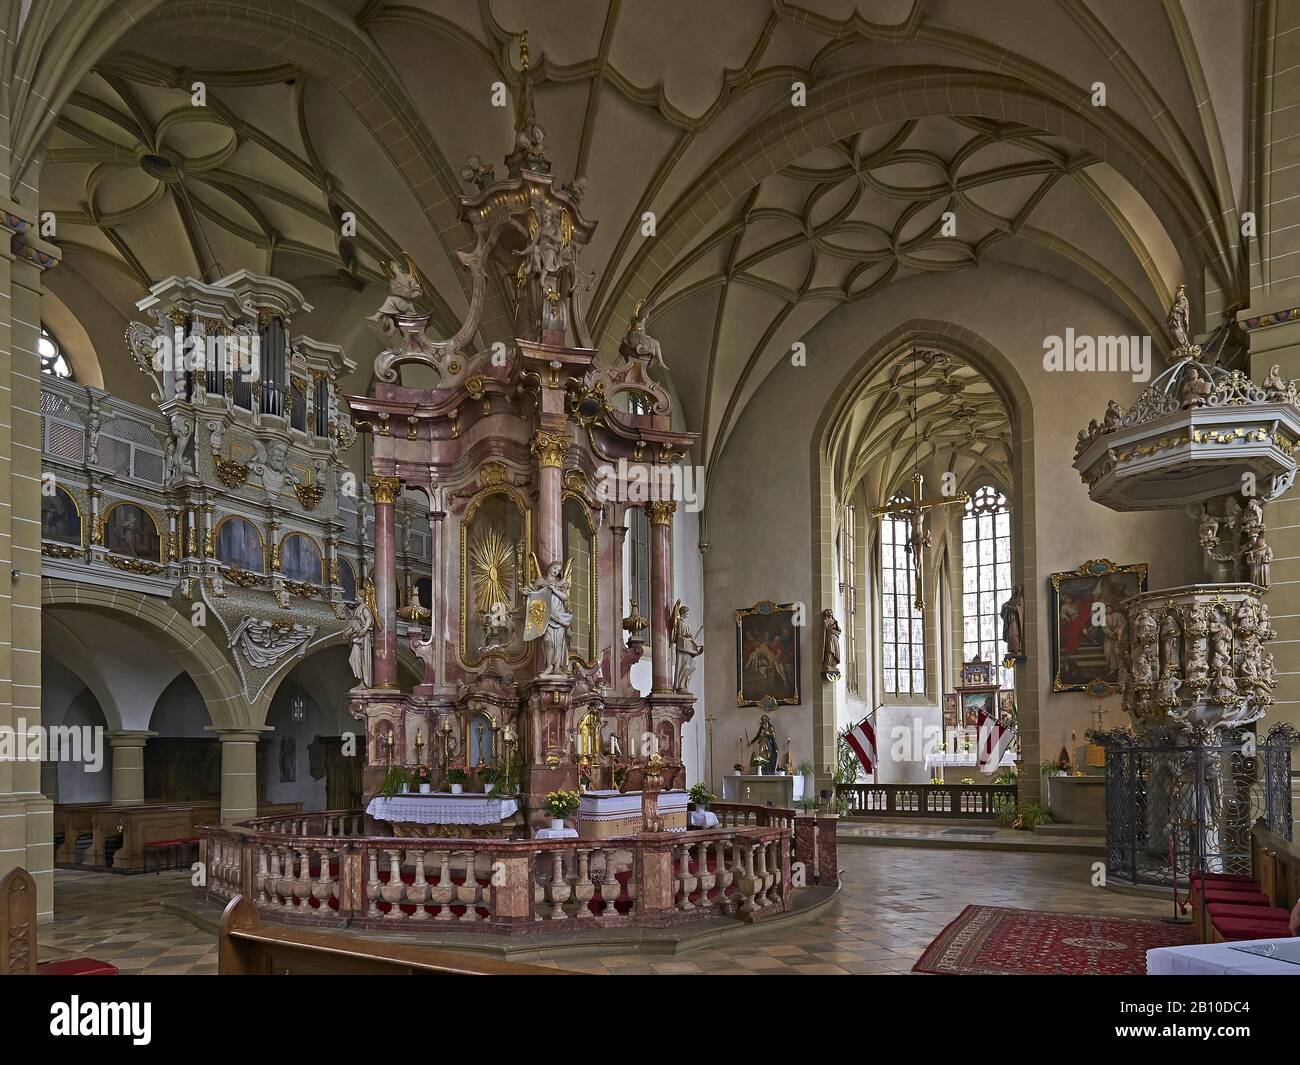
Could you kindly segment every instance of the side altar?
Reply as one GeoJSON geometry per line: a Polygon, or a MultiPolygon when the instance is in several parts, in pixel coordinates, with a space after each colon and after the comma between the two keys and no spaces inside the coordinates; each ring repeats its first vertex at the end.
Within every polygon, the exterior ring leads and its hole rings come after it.
{"type": "Polygon", "coordinates": [[[621,755],[661,755],[666,788],[684,779],[680,732],[695,710],[688,684],[702,646],[685,623],[686,609],[674,596],[670,548],[676,502],[665,488],[698,435],[672,429],[673,402],[649,370],[663,359],[640,305],[617,353],[601,358],[584,319],[583,299],[593,283],[578,261],[595,228],[580,207],[585,183],[560,184],[552,173],[533,108],[525,42],[516,113],[516,142],[503,179],[481,163],[466,178],[477,191],[460,199],[459,213],[476,242],[459,256],[469,275],[469,308],[453,336],[437,336],[423,307],[431,287],[411,260],[390,265],[391,294],[370,320],[389,345],[376,359],[372,394],[348,397],[357,430],[372,438],[370,480],[375,509],[373,592],[354,615],[352,715],[365,723],[367,760],[363,786],[369,802],[394,768],[424,768],[441,789],[460,776],[490,777],[520,803],[524,824],[536,831],[551,821],[543,808],[547,793],[626,784],[633,763],[621,755]],[[424,665],[423,679],[409,692],[397,688],[398,636],[393,524],[394,503],[412,491],[425,496],[432,543],[430,636],[410,643],[424,665]],[[649,530],[651,599],[624,612],[624,546],[633,507],[643,509],[649,530]],[[644,696],[630,683],[629,670],[644,652],[647,627],[652,655],[652,690],[644,696]],[[436,379],[430,389],[402,385],[401,368],[414,364],[436,379]],[[501,321],[502,277],[513,300],[511,321],[501,321]],[[422,767],[420,739],[443,736],[422,767]],[[488,342],[495,332],[513,340],[488,342]]]}

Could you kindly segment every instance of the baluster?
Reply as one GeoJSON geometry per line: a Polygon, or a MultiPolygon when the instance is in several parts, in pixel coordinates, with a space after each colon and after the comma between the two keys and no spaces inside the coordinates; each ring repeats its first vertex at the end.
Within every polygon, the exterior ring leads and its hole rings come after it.
{"type": "Polygon", "coordinates": [[[697,877],[700,894],[699,906],[706,909],[709,904],[708,892],[714,888],[717,882],[717,877],[715,872],[709,868],[708,856],[709,852],[709,841],[702,841],[697,846],[697,877]]]}
{"type": "Polygon", "coordinates": [[[406,901],[415,906],[415,911],[412,916],[412,920],[427,920],[429,916],[425,908],[425,903],[430,895],[430,887],[425,876],[425,853],[422,849],[415,852],[415,873],[413,883],[406,888],[406,901]]]}
{"type": "Polygon", "coordinates": [[[378,850],[373,848],[368,850],[369,870],[368,879],[366,887],[366,893],[368,901],[367,918],[377,918],[381,916],[377,903],[380,893],[381,883],[378,878],[377,871],[377,860],[378,850]]]}
{"type": "Polygon", "coordinates": [[[547,899],[552,905],[550,920],[562,920],[567,918],[562,905],[570,898],[571,892],[570,886],[565,878],[563,868],[563,852],[558,848],[552,851],[553,862],[551,879],[547,887],[547,899]]]}
{"type": "Polygon", "coordinates": [[[615,852],[613,848],[602,849],[604,860],[604,875],[600,885],[601,896],[603,907],[599,917],[603,920],[612,919],[619,916],[616,906],[616,902],[620,895],[621,887],[616,876],[615,852]]]}
{"type": "Polygon", "coordinates": [[[585,849],[575,851],[577,858],[578,870],[573,889],[573,897],[577,905],[575,916],[580,920],[591,919],[595,916],[590,908],[589,904],[595,895],[596,888],[589,874],[589,867],[592,851],[585,849]]]}
{"type": "Polygon", "coordinates": [[[680,861],[678,882],[677,886],[680,892],[677,902],[678,908],[684,912],[694,910],[694,905],[689,898],[697,883],[697,879],[690,874],[690,844],[683,843],[680,849],[680,861]]]}
{"type": "Polygon", "coordinates": [[[404,895],[405,887],[401,879],[400,866],[400,860],[401,850],[390,848],[387,852],[389,857],[389,878],[387,882],[381,889],[381,894],[385,901],[390,902],[390,908],[386,916],[389,919],[399,919],[404,916],[399,905],[404,895]]]}
{"type": "Polygon", "coordinates": [[[734,908],[734,904],[727,894],[727,888],[734,882],[734,874],[731,868],[727,865],[725,852],[729,841],[723,837],[716,841],[715,848],[715,872],[717,891],[714,901],[723,915],[730,914],[734,908]]]}
{"type": "Polygon", "coordinates": [[[268,863],[268,848],[263,844],[257,844],[258,859],[257,884],[260,893],[259,904],[265,906],[271,906],[270,882],[271,876],[268,863]]]}
{"type": "Polygon", "coordinates": [[[476,911],[476,907],[479,896],[479,888],[476,875],[476,852],[472,850],[467,852],[467,858],[463,884],[459,888],[457,894],[457,900],[465,906],[465,912],[459,919],[464,922],[477,922],[480,918],[476,911]]]}
{"type": "Polygon", "coordinates": [[[319,905],[315,912],[317,916],[323,919],[330,917],[329,901],[335,891],[330,867],[331,861],[331,851],[327,848],[318,850],[320,865],[319,876],[312,886],[311,895],[318,901],[319,905]]]}
{"type": "Polygon", "coordinates": [[[756,910],[755,900],[761,881],[755,874],[754,859],[754,849],[756,845],[748,840],[737,840],[738,845],[743,854],[743,869],[741,874],[737,879],[738,889],[742,899],[739,909],[740,913],[746,916],[751,916],[756,910]]]}
{"type": "Polygon", "coordinates": [[[430,894],[430,901],[439,907],[439,911],[435,916],[435,921],[448,922],[453,919],[450,906],[456,892],[450,873],[450,851],[442,851],[441,856],[440,869],[438,881],[432,888],[430,894]]]}
{"type": "Polygon", "coordinates": [[[267,883],[271,906],[276,907],[281,906],[281,893],[279,888],[281,873],[282,852],[278,844],[270,847],[270,869],[267,883]]]}

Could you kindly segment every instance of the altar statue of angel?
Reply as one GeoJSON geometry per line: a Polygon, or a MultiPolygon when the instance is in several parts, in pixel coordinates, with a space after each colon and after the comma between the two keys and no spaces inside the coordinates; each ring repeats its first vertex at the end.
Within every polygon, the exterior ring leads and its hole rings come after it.
{"type": "Polygon", "coordinates": [[[524,641],[543,638],[544,676],[568,676],[568,637],[573,615],[568,610],[572,584],[571,559],[562,567],[559,561],[550,562],[543,575],[534,554],[532,561],[533,572],[538,574],[536,580],[522,589],[525,595],[525,618],[524,641]]]}
{"type": "Polygon", "coordinates": [[[385,336],[398,331],[397,318],[416,316],[419,312],[415,302],[424,295],[424,289],[419,278],[419,272],[410,256],[404,253],[405,267],[393,261],[388,262],[389,281],[389,294],[381,306],[368,320],[376,322],[385,336]]]}
{"type": "Polygon", "coordinates": [[[660,342],[648,333],[648,321],[654,304],[645,300],[639,300],[635,306],[628,330],[623,340],[623,345],[634,354],[652,361],[666,373],[667,368],[663,358],[660,342]]]}
{"type": "Polygon", "coordinates": [[[675,651],[675,663],[673,689],[677,692],[688,692],[690,682],[696,669],[698,657],[704,652],[704,646],[700,641],[702,627],[693,634],[686,623],[690,609],[678,599],[672,607],[670,625],[670,639],[675,651]]]}

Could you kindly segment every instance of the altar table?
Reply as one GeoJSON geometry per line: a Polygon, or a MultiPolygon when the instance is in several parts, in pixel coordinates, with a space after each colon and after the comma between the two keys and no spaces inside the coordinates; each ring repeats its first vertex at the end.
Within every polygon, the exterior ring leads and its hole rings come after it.
{"type": "Polygon", "coordinates": [[[368,805],[365,812],[373,819],[391,823],[394,835],[401,837],[445,838],[466,837],[507,837],[514,829],[519,808],[516,800],[475,794],[430,793],[401,795],[389,797],[375,796],[368,805]]]}
{"type": "Polygon", "coordinates": [[[792,808],[804,795],[805,777],[801,775],[777,774],[733,774],[724,775],[722,779],[722,799],[726,802],[742,802],[755,803],[783,808],[792,808]]]}
{"type": "MultiPolygon", "coordinates": [[[[581,796],[578,814],[578,835],[585,839],[598,839],[637,834],[642,830],[642,795],[640,791],[631,791],[621,794],[615,790],[589,790],[581,796]]],[[[658,811],[667,831],[685,831],[687,827],[687,793],[683,790],[661,792],[658,796],[658,811]]]]}
{"type": "Polygon", "coordinates": [[[1264,939],[1238,943],[1196,944],[1178,947],[1164,947],[1147,950],[1147,975],[1257,975],[1300,976],[1300,965],[1271,959],[1234,949],[1233,947],[1289,941],[1264,939]]]}

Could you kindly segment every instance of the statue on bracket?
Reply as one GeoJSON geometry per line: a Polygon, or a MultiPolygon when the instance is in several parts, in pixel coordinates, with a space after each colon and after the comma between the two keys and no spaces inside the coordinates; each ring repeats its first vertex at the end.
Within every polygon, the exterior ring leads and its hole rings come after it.
{"type": "Polygon", "coordinates": [[[828,607],[822,611],[823,633],[823,650],[822,675],[826,681],[840,680],[841,644],[842,629],[835,617],[832,609],[828,607]]]}
{"type": "Polygon", "coordinates": [[[572,582],[571,561],[562,567],[559,561],[551,562],[543,575],[533,555],[533,569],[538,574],[535,581],[523,589],[525,596],[525,626],[523,638],[526,642],[542,638],[544,666],[542,676],[568,676],[568,637],[573,615],[568,610],[572,582]]]}
{"type": "Polygon", "coordinates": [[[670,638],[675,650],[674,691],[681,693],[689,693],[689,685],[697,667],[697,659],[704,651],[704,646],[700,641],[702,628],[692,635],[686,623],[689,608],[678,599],[674,603],[670,617],[670,638]]]}
{"type": "Polygon", "coordinates": [[[655,363],[666,374],[667,368],[663,358],[660,342],[648,333],[648,320],[654,304],[641,300],[636,303],[628,330],[623,341],[622,350],[633,353],[655,363]]]}
{"type": "Polygon", "coordinates": [[[366,688],[373,687],[373,632],[375,619],[367,600],[369,594],[373,588],[368,578],[365,594],[358,597],[358,602],[352,611],[345,631],[351,642],[349,664],[356,679],[366,688]]]}
{"type": "Polygon", "coordinates": [[[1007,657],[1022,662],[1026,657],[1024,643],[1024,599],[1022,586],[1015,585],[1011,597],[1001,605],[1000,611],[1003,627],[1003,641],[1006,646],[1007,657]]]}
{"type": "Polygon", "coordinates": [[[424,289],[419,279],[419,272],[408,254],[403,253],[406,269],[391,260],[388,264],[389,281],[389,294],[381,306],[368,320],[376,322],[384,336],[391,335],[399,331],[398,318],[420,316],[416,301],[424,295],[424,289]]]}

